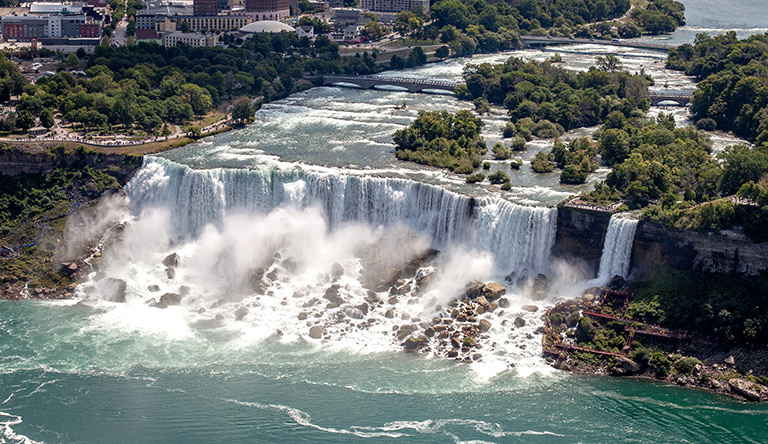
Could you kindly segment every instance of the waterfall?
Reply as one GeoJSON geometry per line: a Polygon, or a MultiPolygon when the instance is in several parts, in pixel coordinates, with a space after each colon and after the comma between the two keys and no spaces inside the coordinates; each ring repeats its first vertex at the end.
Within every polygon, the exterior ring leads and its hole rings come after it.
{"type": "Polygon", "coordinates": [[[304,207],[320,206],[331,230],[344,222],[361,222],[377,226],[404,223],[419,232],[429,235],[436,249],[460,243],[493,254],[497,268],[504,273],[514,271],[545,272],[549,265],[549,255],[555,238],[557,209],[521,206],[498,198],[473,198],[412,180],[349,175],[338,172],[312,172],[300,170],[193,169],[159,157],[146,157],[142,168],[127,186],[132,213],[137,215],[147,208],[163,208],[169,211],[177,239],[195,237],[208,225],[221,226],[226,215],[237,213],[265,213],[284,205],[304,207]]]}
{"type": "Polygon", "coordinates": [[[638,221],[637,220],[620,217],[614,214],[610,218],[600,262],[598,276],[598,280],[604,283],[608,281],[615,276],[621,276],[626,278],[629,271],[632,248],[636,229],[638,221]]]}

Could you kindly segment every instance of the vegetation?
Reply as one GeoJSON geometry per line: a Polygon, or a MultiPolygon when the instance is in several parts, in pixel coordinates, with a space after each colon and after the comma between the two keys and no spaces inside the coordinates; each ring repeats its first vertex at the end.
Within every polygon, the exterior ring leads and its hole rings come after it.
{"type": "Polygon", "coordinates": [[[646,111],[650,105],[648,95],[649,77],[642,75],[633,75],[621,70],[612,56],[608,56],[601,69],[593,68],[586,72],[577,73],[555,66],[550,62],[525,61],[514,57],[499,65],[483,64],[466,66],[464,73],[465,84],[456,89],[460,98],[471,100],[484,98],[490,103],[503,106],[507,109],[512,120],[504,129],[504,137],[519,135],[527,139],[534,135],[544,138],[556,138],[566,130],[580,127],[597,125],[604,122],[610,113],[618,111],[629,117],[636,111],[646,111]]]}
{"type": "Polygon", "coordinates": [[[556,142],[550,154],[552,160],[561,171],[560,182],[566,184],[583,184],[586,180],[588,174],[595,171],[598,167],[597,158],[597,145],[586,138],[578,138],[568,143],[567,146],[560,141],[556,142]]]}
{"type": "Polygon", "coordinates": [[[726,131],[731,131],[740,136],[755,140],[757,144],[768,143],[768,120],[764,117],[768,111],[768,38],[768,34],[757,35],[738,41],[735,32],[731,32],[713,37],[703,34],[697,35],[694,45],[686,44],[679,46],[670,53],[667,63],[668,68],[682,70],[700,80],[694,95],[691,110],[696,120],[707,129],[713,128],[712,121],[717,128],[726,131]]]}
{"type": "Polygon", "coordinates": [[[468,174],[480,166],[483,156],[487,150],[485,141],[480,134],[481,129],[484,124],[481,119],[474,116],[471,111],[463,110],[454,114],[444,111],[419,112],[418,116],[409,127],[396,132],[393,137],[396,147],[396,155],[398,159],[412,161],[423,164],[447,168],[459,173],[468,174]]]}

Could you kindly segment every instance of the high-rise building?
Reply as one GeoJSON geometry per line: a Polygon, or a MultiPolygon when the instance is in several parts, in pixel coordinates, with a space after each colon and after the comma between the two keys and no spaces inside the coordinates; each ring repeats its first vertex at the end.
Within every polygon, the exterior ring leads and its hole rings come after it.
{"type": "Polygon", "coordinates": [[[290,0],[246,0],[245,5],[245,13],[254,17],[254,20],[280,20],[290,16],[290,0]]]}
{"type": "Polygon", "coordinates": [[[398,12],[411,10],[418,5],[424,14],[429,11],[430,0],[360,0],[360,8],[378,12],[398,12]]]}
{"type": "Polygon", "coordinates": [[[198,16],[214,16],[218,14],[219,10],[219,0],[193,0],[193,15],[198,16]]]}

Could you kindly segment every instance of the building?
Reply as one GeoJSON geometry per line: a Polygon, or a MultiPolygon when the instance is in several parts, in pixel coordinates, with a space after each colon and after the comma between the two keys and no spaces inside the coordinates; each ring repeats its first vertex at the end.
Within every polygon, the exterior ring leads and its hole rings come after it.
{"type": "Polygon", "coordinates": [[[237,30],[247,25],[253,21],[252,16],[238,15],[221,15],[219,16],[193,16],[177,17],[177,29],[181,29],[181,23],[186,22],[189,26],[189,30],[193,32],[199,32],[205,30],[229,31],[233,30],[237,30]]]}
{"type": "Polygon", "coordinates": [[[178,46],[179,44],[183,44],[195,47],[212,47],[216,45],[217,40],[216,36],[210,35],[205,35],[193,33],[170,32],[162,35],[162,42],[163,46],[170,47],[178,46]]]}
{"type": "Polygon", "coordinates": [[[284,23],[273,21],[265,20],[263,21],[257,21],[240,28],[239,32],[242,34],[270,33],[289,32],[297,32],[294,28],[284,23]]]}
{"type": "Polygon", "coordinates": [[[281,20],[290,17],[290,0],[245,0],[245,15],[252,16],[255,21],[262,20],[281,20]]]}
{"type": "Polygon", "coordinates": [[[57,15],[31,16],[6,16],[2,18],[2,33],[5,40],[31,41],[36,40],[45,42],[46,39],[91,38],[100,38],[102,31],[101,23],[93,20],[84,15],[57,15]]]}
{"type": "Polygon", "coordinates": [[[63,3],[35,2],[30,5],[30,14],[41,15],[59,14],[63,15],[76,14],[83,14],[83,6],[78,5],[63,3]]]}
{"type": "Polygon", "coordinates": [[[331,34],[330,39],[335,42],[359,42],[361,39],[361,32],[364,26],[354,25],[351,25],[335,29],[331,34]]]}
{"type": "Polygon", "coordinates": [[[360,8],[378,12],[389,12],[394,13],[412,10],[415,8],[420,8],[425,13],[429,12],[430,0],[360,0],[360,8]]]}
{"type": "Polygon", "coordinates": [[[299,38],[308,37],[306,38],[313,39],[314,37],[314,27],[310,25],[302,25],[296,28],[296,30],[297,34],[299,38]]]}
{"type": "Polygon", "coordinates": [[[193,0],[193,16],[214,16],[218,14],[219,10],[219,0],[193,0]]]}

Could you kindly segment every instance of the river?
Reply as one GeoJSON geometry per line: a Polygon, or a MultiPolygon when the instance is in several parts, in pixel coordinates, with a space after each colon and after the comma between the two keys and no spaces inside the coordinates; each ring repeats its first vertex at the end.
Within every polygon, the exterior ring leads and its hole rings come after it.
{"type": "MultiPolygon", "coordinates": [[[[557,213],[551,205],[585,188],[559,185],[556,174],[534,175],[527,166],[512,172],[505,163],[493,162],[492,170],[504,169],[512,176],[513,190],[504,193],[491,186],[467,186],[459,176],[394,160],[391,133],[409,123],[419,110],[468,108],[454,97],[332,87],[313,89],[264,106],[253,125],[147,159],[127,189],[127,198],[112,200],[98,219],[83,218],[90,225],[120,220],[128,222],[115,241],[119,248],[104,248],[101,273],[93,273],[72,301],[0,301],[0,443],[405,442],[640,443],[759,443],[768,441],[768,406],[742,403],[706,392],[644,381],[571,375],[551,369],[540,357],[540,315],[521,308],[534,303],[541,309],[575,295],[591,277],[569,264],[549,259],[557,213]],[[508,280],[509,307],[482,316],[491,323],[481,349],[465,363],[445,358],[434,340],[423,354],[405,353],[392,330],[442,316],[468,280],[508,280]],[[421,265],[417,277],[432,273],[432,282],[392,300],[384,291],[372,296],[364,282],[370,271],[398,269],[429,246],[442,251],[435,262],[421,265]],[[540,273],[550,276],[551,290],[543,299],[515,279],[540,273]],[[147,304],[166,292],[182,294],[182,304],[159,310],[147,304]],[[108,302],[118,279],[126,283],[126,303],[108,302]],[[179,257],[171,278],[162,261],[174,252],[179,257]],[[265,287],[254,292],[254,274],[265,287]],[[311,335],[312,326],[323,326],[321,335],[311,335]],[[526,325],[511,327],[518,316],[526,325]]],[[[395,74],[399,76],[458,79],[465,63],[500,62],[512,55],[543,60],[554,53],[531,50],[449,61],[395,74]]],[[[663,57],[652,52],[621,50],[621,59],[630,70],[646,69],[656,80],[656,88],[691,89],[691,79],[663,69],[663,57]]],[[[584,45],[565,49],[562,56],[570,69],[586,69],[597,55],[617,48],[584,45]]],[[[491,144],[500,137],[505,114],[497,108],[488,118],[484,134],[491,144]]],[[[535,140],[522,156],[526,161],[550,143],[535,140]]],[[[722,134],[715,139],[716,150],[739,140],[722,134]]],[[[685,110],[677,110],[675,119],[686,125],[685,110]]],[[[599,170],[590,180],[597,181],[608,172],[599,170]]],[[[577,130],[568,137],[587,135],[589,130],[577,130]]],[[[73,237],[84,228],[73,225],[73,237]]]]}

